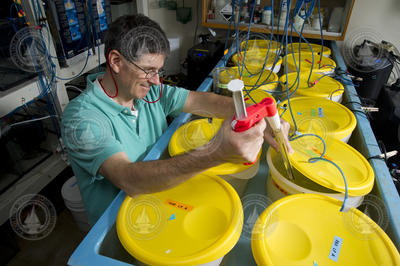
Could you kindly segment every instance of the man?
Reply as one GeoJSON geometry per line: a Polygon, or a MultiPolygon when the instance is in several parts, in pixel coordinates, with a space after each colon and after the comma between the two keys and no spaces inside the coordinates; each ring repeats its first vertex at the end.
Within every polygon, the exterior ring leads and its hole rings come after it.
{"type": "Polygon", "coordinates": [[[105,74],[89,75],[87,88],[80,96],[70,102],[63,114],[63,138],[69,153],[71,165],[76,176],[88,214],[90,223],[94,224],[121,189],[131,196],[147,193],[153,193],[171,188],[211,167],[227,162],[251,162],[255,160],[265,138],[270,143],[276,147],[273,137],[266,128],[266,122],[262,120],[249,130],[239,133],[233,131],[230,124],[234,113],[234,107],[232,98],[209,93],[194,92],[160,84],[160,71],[169,52],[169,44],[165,34],[157,23],[142,15],[123,16],[110,25],[105,41],[105,54],[107,62],[107,68],[105,74]],[[170,159],[141,162],[143,158],[167,127],[166,115],[177,116],[181,111],[203,116],[212,116],[226,119],[214,140],[200,149],[170,159]]]}

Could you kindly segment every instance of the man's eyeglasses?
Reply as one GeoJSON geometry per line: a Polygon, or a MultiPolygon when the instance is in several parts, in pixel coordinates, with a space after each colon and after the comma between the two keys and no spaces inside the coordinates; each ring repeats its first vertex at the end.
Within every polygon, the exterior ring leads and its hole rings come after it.
{"type": "Polygon", "coordinates": [[[135,63],[131,61],[128,62],[132,63],[135,66],[141,70],[146,74],[145,78],[148,79],[152,78],[158,74],[160,78],[161,77],[162,77],[165,71],[164,69],[159,69],[158,71],[150,70],[146,70],[141,67],[135,63]]]}

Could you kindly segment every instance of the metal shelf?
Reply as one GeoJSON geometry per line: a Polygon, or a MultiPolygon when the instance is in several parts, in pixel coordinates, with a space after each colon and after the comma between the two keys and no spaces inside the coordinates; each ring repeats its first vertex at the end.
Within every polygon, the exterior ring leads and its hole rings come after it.
{"type": "Polygon", "coordinates": [[[67,68],[61,68],[57,67],[57,76],[64,79],[57,79],[57,96],[60,106],[61,110],[63,111],[69,102],[69,99],[65,88],[65,84],[95,68],[99,65],[105,63],[104,50],[104,44],[99,45],[95,48],[96,54],[92,54],[92,50],[89,50],[91,54],[90,54],[86,64],[87,51],[84,56],[79,59],[82,59],[67,68]]]}
{"type": "Polygon", "coordinates": [[[10,215],[10,210],[14,202],[22,195],[31,194],[35,194],[39,192],[57,176],[63,170],[68,166],[62,158],[60,154],[54,154],[32,170],[27,174],[22,177],[16,184],[0,195],[0,225],[9,219],[10,215]]]}
{"type": "Polygon", "coordinates": [[[92,69],[105,62],[104,51],[104,44],[101,44],[100,47],[95,47],[95,53],[94,55],[92,49],[90,49],[90,54],[85,67],[85,64],[87,55],[87,51],[78,57],[80,60],[66,68],[57,68],[57,76],[63,78],[62,80],[58,80],[58,84],[64,84],[79,76],[84,74],[88,71],[92,69]],[[100,63],[99,61],[99,57],[98,53],[100,53],[100,63]],[[63,80],[67,78],[69,80],[63,80]]]}
{"type": "Polygon", "coordinates": [[[17,86],[6,91],[0,91],[0,117],[6,115],[15,109],[24,104],[34,99],[40,95],[41,91],[40,85],[37,77],[31,80],[17,86]]]}

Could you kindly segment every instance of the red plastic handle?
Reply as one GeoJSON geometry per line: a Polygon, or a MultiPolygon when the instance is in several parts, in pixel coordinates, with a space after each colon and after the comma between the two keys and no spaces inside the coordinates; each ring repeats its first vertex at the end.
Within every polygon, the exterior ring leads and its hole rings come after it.
{"type": "MultiPolygon", "coordinates": [[[[277,109],[273,99],[271,97],[267,97],[260,102],[256,104],[250,106],[246,108],[247,118],[242,120],[236,120],[236,115],[234,118],[232,124],[234,132],[241,132],[245,131],[254,126],[255,124],[266,116],[270,117],[276,115],[277,109]]],[[[254,164],[257,160],[257,158],[254,162],[250,163],[244,163],[244,165],[250,165],[254,164]]]]}
{"type": "Polygon", "coordinates": [[[265,117],[268,116],[268,117],[276,115],[277,109],[273,99],[270,97],[266,97],[268,98],[265,98],[260,102],[256,104],[250,106],[246,108],[247,114],[247,118],[242,120],[236,120],[236,115],[234,118],[232,123],[233,127],[234,132],[241,132],[245,131],[254,126],[255,122],[256,123],[265,117]]]}

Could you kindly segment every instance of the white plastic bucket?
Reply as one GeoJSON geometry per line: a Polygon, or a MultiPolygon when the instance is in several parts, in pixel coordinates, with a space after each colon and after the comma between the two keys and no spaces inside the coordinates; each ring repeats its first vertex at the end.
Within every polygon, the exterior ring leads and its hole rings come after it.
{"type": "Polygon", "coordinates": [[[88,219],[87,213],[81,197],[80,191],[77,182],[75,175],[65,182],[61,189],[61,193],[65,203],[66,207],[70,210],[73,217],[78,227],[81,231],[86,232],[90,230],[90,225],[88,219]]]}
{"type": "Polygon", "coordinates": [[[88,218],[87,214],[86,209],[75,209],[69,208],[74,219],[79,229],[83,232],[87,232],[90,230],[90,226],[88,222],[88,218]]]}
{"type": "MultiPolygon", "coordinates": [[[[283,164],[282,166],[276,165],[278,160],[272,160],[271,155],[271,148],[269,148],[267,154],[267,160],[270,171],[266,181],[267,193],[268,197],[275,201],[288,195],[304,193],[318,194],[327,196],[343,201],[344,199],[344,194],[333,191],[328,193],[329,189],[324,188],[308,179],[308,178],[304,176],[294,169],[293,170],[295,179],[299,180],[303,179],[308,184],[314,183],[312,187],[322,187],[320,188],[326,192],[321,192],[314,190],[311,188],[306,188],[296,184],[282,175],[278,169],[283,169],[283,164]]],[[[356,208],[362,204],[363,198],[362,196],[348,196],[346,203],[346,208],[354,207],[356,208]]]]}
{"type": "Polygon", "coordinates": [[[220,177],[214,175],[200,174],[171,189],[151,194],[138,196],[134,198],[127,196],[121,205],[117,216],[116,225],[119,240],[128,253],[145,265],[200,265],[215,266],[220,264],[226,254],[238,243],[243,225],[243,210],[240,198],[232,187],[220,177]]]}
{"type": "Polygon", "coordinates": [[[256,175],[259,169],[260,159],[254,164],[254,165],[241,172],[235,173],[228,175],[217,175],[222,178],[230,184],[236,191],[240,197],[244,196],[247,187],[248,181],[256,175]]]}

